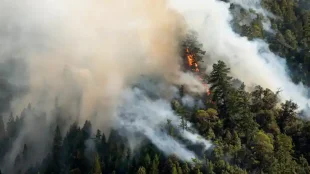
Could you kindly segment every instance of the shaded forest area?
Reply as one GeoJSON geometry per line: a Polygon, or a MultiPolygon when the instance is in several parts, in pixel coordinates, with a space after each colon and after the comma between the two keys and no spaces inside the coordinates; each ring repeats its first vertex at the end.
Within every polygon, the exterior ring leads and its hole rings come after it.
{"type": "MultiPolygon", "coordinates": [[[[183,44],[183,57],[187,71],[191,71],[199,76],[201,80],[209,84],[210,92],[206,91],[206,95],[202,98],[206,109],[192,108],[185,107],[177,98],[171,102],[171,106],[181,119],[180,125],[181,129],[187,129],[187,123],[191,122],[201,135],[214,143],[214,147],[204,152],[199,160],[194,158],[192,162],[181,161],[175,156],[165,156],[152,142],[146,142],[137,152],[133,153],[128,146],[126,138],[122,137],[116,130],[112,130],[108,138],[99,130],[95,133],[91,133],[92,123],[87,120],[82,128],[74,123],[64,137],[60,134],[64,124],[60,120],[49,128],[55,136],[49,138],[51,142],[50,152],[43,160],[29,168],[25,168],[31,155],[31,147],[25,143],[14,162],[15,173],[40,174],[48,174],[69,173],[73,174],[86,173],[98,174],[102,173],[173,174],[234,174],[257,173],[287,173],[310,174],[310,150],[308,146],[310,142],[310,121],[299,118],[298,107],[293,101],[287,101],[280,103],[278,97],[279,92],[273,91],[257,86],[250,92],[246,92],[244,83],[237,87],[233,86],[234,80],[230,75],[230,70],[222,60],[213,65],[212,73],[207,75],[203,74],[203,67],[199,67],[199,63],[205,52],[201,49],[202,45],[197,42],[194,36],[190,36],[183,44]],[[85,142],[90,139],[94,140],[96,146],[91,150],[87,149],[85,142]],[[192,64],[188,66],[189,55],[193,59],[192,64]]],[[[292,77],[295,82],[302,82],[310,86],[310,11],[306,8],[310,6],[307,0],[300,1],[290,0],[263,0],[264,7],[279,17],[275,19],[270,18],[275,34],[269,34],[263,30],[263,17],[259,15],[252,21],[250,26],[236,26],[243,36],[247,36],[251,39],[258,38],[267,40],[271,49],[282,57],[285,57],[292,72],[292,77]]],[[[20,115],[15,117],[11,114],[6,124],[0,116],[0,162],[4,160],[6,155],[20,131],[26,117],[30,114],[35,114],[40,121],[46,119],[44,114],[35,112],[30,104],[20,115]]],[[[178,138],[168,119],[166,129],[171,137],[178,138]]],[[[185,95],[186,91],[180,86],[180,96],[185,95]]],[[[7,86],[1,85],[1,91],[11,89],[7,86]]],[[[56,104],[54,111],[55,116],[60,111],[56,104]]],[[[12,96],[1,96],[8,99],[12,96]]],[[[4,104],[0,107],[9,107],[4,104]]],[[[249,15],[245,11],[243,15],[249,15]]]]}

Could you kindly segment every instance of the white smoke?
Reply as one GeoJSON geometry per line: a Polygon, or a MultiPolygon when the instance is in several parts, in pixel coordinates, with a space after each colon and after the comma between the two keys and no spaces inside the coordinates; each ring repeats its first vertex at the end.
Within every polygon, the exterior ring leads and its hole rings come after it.
{"type": "MultiPolygon", "coordinates": [[[[26,140],[33,140],[29,143],[41,142],[40,147],[48,147],[48,139],[53,136],[47,130],[57,121],[53,113],[57,102],[57,107],[64,111],[59,117],[66,122],[61,131],[66,132],[70,124],[76,121],[81,125],[87,120],[91,121],[94,129],[101,129],[107,134],[116,120],[115,114],[118,110],[117,106],[122,100],[123,90],[131,86],[141,75],[150,76],[157,76],[173,84],[184,84],[192,92],[196,93],[204,91],[203,85],[195,78],[191,74],[187,74],[180,71],[180,61],[179,48],[187,29],[181,15],[167,6],[167,0],[133,0],[129,1],[123,0],[104,0],[100,1],[94,0],[26,0],[22,1],[12,0],[2,0],[0,4],[0,64],[15,57],[18,62],[24,62],[27,69],[25,73],[26,80],[21,81],[13,75],[10,81],[14,85],[24,86],[28,89],[26,95],[13,100],[9,109],[14,110],[14,115],[19,114],[28,103],[32,103],[41,112],[46,112],[46,126],[44,131],[36,132],[38,127],[35,118],[29,118],[15,144],[7,154],[3,165],[6,171],[10,171],[15,158],[26,140]]],[[[45,150],[32,152],[34,161],[28,160],[34,162],[44,156],[45,150]]],[[[158,86],[164,91],[161,96],[164,100],[171,89],[158,86]]],[[[182,150],[180,157],[186,158],[182,150]]],[[[163,151],[167,147],[161,146],[163,151]]],[[[153,138],[157,136],[149,136],[153,138]]]]}
{"type": "Polygon", "coordinates": [[[239,5],[244,9],[249,10],[247,11],[251,10],[255,11],[258,14],[260,14],[264,16],[264,18],[262,22],[263,26],[263,29],[267,31],[272,33],[274,32],[271,28],[271,23],[269,19],[270,18],[277,18],[273,14],[268,11],[261,6],[261,0],[230,0],[231,3],[239,5]]]}
{"type": "MultiPolygon", "coordinates": [[[[40,108],[50,111],[53,106],[55,96],[60,96],[60,105],[68,109],[71,115],[78,113],[82,116],[76,119],[82,123],[87,119],[91,120],[96,128],[109,127],[111,123],[132,133],[138,132],[149,138],[160,149],[167,154],[174,153],[182,159],[187,160],[196,157],[195,153],[187,149],[185,144],[172,138],[162,131],[161,127],[169,118],[174,127],[178,129],[179,119],[173,112],[168,101],[175,95],[175,88],[160,85],[149,89],[157,90],[162,94],[153,99],[147,97],[145,93],[137,88],[128,88],[142,75],[156,75],[172,83],[189,85],[192,92],[199,92],[203,90],[203,85],[189,74],[179,72],[179,41],[184,33],[184,25],[179,14],[167,7],[165,0],[135,0],[131,1],[115,0],[111,1],[37,0],[16,1],[12,0],[2,0],[0,4],[0,50],[1,62],[5,60],[7,56],[20,57],[25,61],[29,68],[29,93],[25,98],[13,102],[13,109],[19,110],[30,102],[39,104],[40,108]],[[83,96],[78,106],[78,112],[71,101],[81,95],[83,96]],[[70,76],[63,77],[63,68],[67,65],[70,76]],[[95,117],[91,116],[94,111],[99,114],[95,117]]],[[[199,38],[208,54],[205,59],[207,67],[220,60],[224,60],[231,68],[233,76],[243,81],[249,86],[258,84],[273,90],[282,89],[281,98],[285,100],[292,99],[303,109],[309,101],[304,95],[305,87],[301,84],[296,86],[289,78],[284,60],[271,52],[265,42],[261,40],[249,41],[246,37],[241,37],[233,31],[230,25],[232,18],[228,3],[215,0],[170,0],[170,6],[184,16],[189,26],[198,32],[199,38]]],[[[36,122],[29,121],[23,134],[18,137],[18,142],[8,155],[7,160],[13,160],[25,140],[32,138],[34,142],[47,143],[42,137],[51,137],[46,135],[33,136],[36,129],[36,122]]],[[[204,143],[205,149],[210,147],[210,143],[192,132],[184,131],[183,138],[193,143],[204,143]]],[[[240,1],[233,1],[245,8],[253,8],[260,12],[261,7],[240,1]]],[[[47,117],[47,125],[53,118],[47,117]]],[[[7,168],[13,161],[7,162],[7,168]]]]}
{"type": "MultiPolygon", "coordinates": [[[[309,102],[309,99],[305,96],[306,88],[301,84],[295,85],[289,77],[285,60],[272,53],[268,48],[268,44],[261,40],[249,41],[246,37],[242,37],[234,32],[230,24],[232,20],[232,16],[229,9],[229,4],[218,0],[194,0],[190,1],[182,0],[171,0],[170,5],[176,9],[185,16],[187,22],[192,28],[198,32],[200,42],[204,43],[204,48],[208,54],[205,61],[210,70],[211,65],[219,60],[225,61],[231,69],[232,75],[244,82],[247,86],[260,85],[275,91],[280,88],[283,91],[279,94],[282,100],[289,100],[291,99],[299,105],[300,109],[304,109],[309,102]]],[[[245,7],[249,6],[249,4],[244,4],[242,0],[237,2],[245,7]]]]}
{"type": "Polygon", "coordinates": [[[184,95],[186,96],[182,97],[181,102],[182,100],[182,104],[186,106],[191,108],[194,107],[195,103],[195,102],[194,98],[188,95],[184,95]]]}
{"type": "MultiPolygon", "coordinates": [[[[171,123],[176,131],[181,131],[180,124],[180,117],[175,115],[168,100],[160,99],[152,99],[146,96],[148,95],[145,91],[138,88],[124,90],[122,97],[122,101],[119,106],[118,120],[116,127],[124,129],[128,138],[129,135],[129,140],[131,145],[132,144],[134,148],[140,144],[136,142],[140,140],[130,135],[134,135],[134,133],[138,133],[142,134],[148,138],[152,143],[168,155],[174,154],[183,160],[190,161],[194,158],[198,158],[197,157],[194,152],[187,149],[185,145],[177,140],[170,137],[167,132],[163,130],[165,125],[167,124],[167,120],[171,120],[171,123]]],[[[181,134],[184,139],[189,141],[195,144],[202,144],[205,150],[211,147],[211,143],[208,141],[200,137],[199,134],[193,133],[185,130],[181,134]]]]}
{"type": "Polygon", "coordinates": [[[261,0],[229,0],[229,2],[239,5],[243,8],[247,10],[252,10],[257,11],[255,12],[265,15],[263,16],[274,17],[274,15],[265,9],[261,6],[261,0]]]}

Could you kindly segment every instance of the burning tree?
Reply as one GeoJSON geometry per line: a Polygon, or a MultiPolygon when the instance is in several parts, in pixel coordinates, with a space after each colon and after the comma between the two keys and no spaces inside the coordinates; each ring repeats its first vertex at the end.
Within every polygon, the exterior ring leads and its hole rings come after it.
{"type": "Polygon", "coordinates": [[[202,62],[202,59],[206,52],[202,50],[202,44],[198,42],[197,38],[197,34],[194,32],[189,32],[182,43],[182,54],[184,65],[185,70],[194,72],[198,73],[202,71],[202,68],[203,67],[199,66],[199,62],[202,62]]]}
{"type": "Polygon", "coordinates": [[[199,43],[197,37],[197,33],[196,33],[192,31],[186,35],[185,39],[182,43],[182,53],[183,63],[185,71],[190,71],[196,74],[199,79],[205,86],[207,94],[210,95],[210,92],[208,87],[206,83],[206,79],[205,68],[200,65],[201,62],[203,62],[203,58],[206,52],[202,50],[203,44],[199,43]]]}

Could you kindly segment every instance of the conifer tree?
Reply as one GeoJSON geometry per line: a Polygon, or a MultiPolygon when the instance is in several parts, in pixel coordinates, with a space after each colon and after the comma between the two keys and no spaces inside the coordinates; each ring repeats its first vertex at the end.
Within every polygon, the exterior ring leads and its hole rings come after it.
{"type": "Polygon", "coordinates": [[[152,162],[151,171],[150,173],[153,174],[159,174],[159,168],[158,170],[159,163],[159,159],[157,154],[156,154],[152,162]]]}
{"type": "Polygon", "coordinates": [[[146,174],[146,169],[144,167],[140,167],[137,172],[137,174],[146,174]]]}
{"type": "Polygon", "coordinates": [[[59,126],[57,124],[57,128],[56,126],[53,142],[52,155],[52,162],[53,166],[52,164],[53,171],[58,172],[60,172],[61,166],[61,154],[62,142],[62,138],[59,126]]]}
{"type": "Polygon", "coordinates": [[[28,156],[28,148],[26,144],[24,144],[23,150],[22,155],[23,153],[23,159],[26,160],[27,160],[28,156]]]}
{"type": "Polygon", "coordinates": [[[94,169],[94,173],[92,174],[102,174],[100,163],[99,157],[97,153],[95,156],[94,169]]]}
{"type": "Polygon", "coordinates": [[[211,84],[210,90],[212,91],[213,97],[213,101],[217,101],[216,102],[220,111],[221,116],[227,116],[228,112],[227,110],[228,108],[228,99],[231,87],[231,81],[232,77],[229,76],[230,70],[223,61],[218,61],[218,63],[213,65],[213,69],[210,75],[208,83],[211,84]]]}

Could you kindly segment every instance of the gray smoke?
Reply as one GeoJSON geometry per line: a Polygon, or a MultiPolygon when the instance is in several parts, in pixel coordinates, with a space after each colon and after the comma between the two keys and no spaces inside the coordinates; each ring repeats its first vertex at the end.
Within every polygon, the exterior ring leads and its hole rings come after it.
{"type": "MultiPolygon", "coordinates": [[[[94,129],[102,129],[106,134],[117,121],[118,104],[123,100],[123,90],[134,84],[141,75],[148,76],[157,76],[172,84],[179,85],[183,84],[195,94],[204,91],[203,85],[192,75],[180,71],[180,62],[179,47],[187,29],[182,16],[174,10],[168,7],[166,0],[134,0],[130,1],[122,0],[104,0],[100,1],[92,0],[82,0],[78,1],[72,0],[26,0],[22,1],[12,0],[2,0],[0,4],[0,63],[10,62],[14,58],[18,62],[23,62],[26,70],[16,68],[16,72],[6,76],[9,81],[9,85],[24,89],[23,93],[17,97],[11,97],[7,110],[13,110],[14,115],[18,115],[30,102],[35,107],[37,113],[46,113],[46,118],[43,129],[36,120],[35,114],[30,114],[27,119],[10,152],[7,153],[3,166],[9,171],[16,156],[20,151],[24,143],[36,144],[45,148],[36,150],[28,163],[34,163],[43,157],[49,143],[49,137],[53,136],[48,130],[56,121],[54,108],[56,107],[61,111],[60,118],[64,123],[62,132],[65,133],[71,124],[76,121],[80,125],[87,120],[91,121],[94,129]]],[[[9,70],[13,66],[7,66],[9,70]]],[[[185,157],[181,153],[180,157],[185,157]]]]}
{"type": "Polygon", "coordinates": [[[187,149],[185,145],[181,142],[175,139],[171,138],[164,129],[167,124],[167,120],[170,120],[176,132],[177,131],[183,131],[181,135],[182,135],[184,139],[191,142],[191,143],[203,145],[204,149],[205,150],[211,147],[211,143],[200,136],[200,135],[187,130],[181,130],[180,126],[180,116],[176,116],[171,107],[170,102],[166,100],[161,98],[153,99],[149,97],[147,93],[142,89],[138,88],[134,88],[125,90],[122,96],[122,103],[120,103],[118,111],[119,111],[118,116],[119,120],[116,125],[119,129],[124,129],[126,134],[129,139],[132,150],[138,147],[142,140],[135,138],[135,133],[140,133],[147,137],[152,143],[168,155],[174,154],[183,160],[189,161],[193,158],[197,158],[195,153],[187,149]]]}
{"type": "MultiPolygon", "coordinates": [[[[305,96],[307,89],[303,84],[294,84],[290,78],[287,69],[286,63],[284,59],[276,55],[269,50],[267,43],[262,40],[249,41],[246,37],[242,37],[234,32],[230,24],[233,18],[229,8],[229,3],[215,0],[195,0],[191,1],[181,0],[171,0],[171,6],[172,6],[185,16],[188,25],[198,32],[200,41],[204,44],[204,48],[208,54],[204,61],[210,71],[212,64],[220,60],[224,60],[231,69],[232,76],[244,82],[247,86],[260,85],[275,91],[279,88],[282,90],[280,96],[282,100],[289,100],[291,99],[299,105],[300,109],[305,109],[310,100],[305,96]]],[[[247,1],[234,1],[244,7],[252,7],[251,3],[243,3],[247,1]]],[[[258,7],[254,6],[256,9],[260,9],[258,7]]],[[[255,1],[257,5],[259,1],[255,1]]]]}

